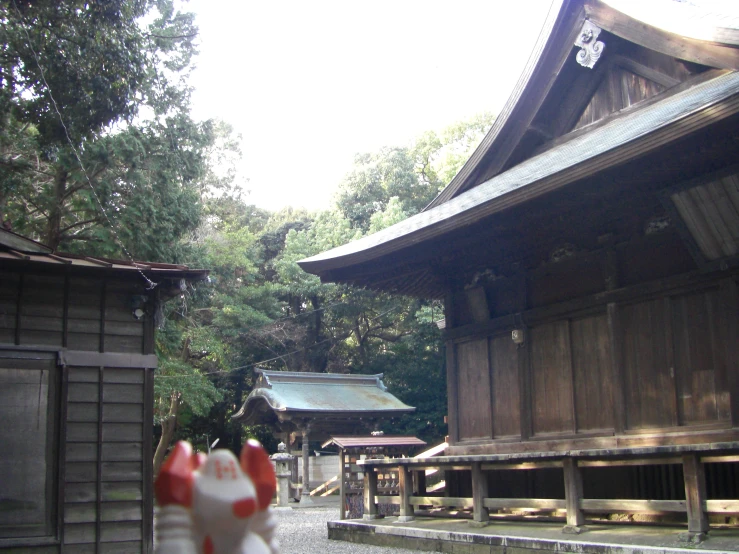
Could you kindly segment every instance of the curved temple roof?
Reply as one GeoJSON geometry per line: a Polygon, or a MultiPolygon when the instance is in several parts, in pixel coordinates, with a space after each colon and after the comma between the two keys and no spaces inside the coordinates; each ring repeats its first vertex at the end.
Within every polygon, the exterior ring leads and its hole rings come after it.
{"type": "MultiPolygon", "coordinates": [[[[688,3],[660,0],[635,6],[622,0],[553,0],[550,13],[519,81],[487,136],[447,187],[422,212],[377,233],[298,262],[303,270],[320,276],[323,282],[340,282],[414,296],[441,298],[445,294],[448,269],[459,266],[459,257],[450,245],[464,238],[464,233],[493,228],[503,213],[566,189],[619,167],[652,156],[658,157],[669,145],[687,141],[739,113],[739,12],[734,8],[716,11],[703,0],[688,3]],[[599,29],[607,44],[600,66],[586,69],[576,62],[586,23],[599,29]],[[639,90],[626,100],[605,88],[606,77],[616,80],[626,78],[639,90]],[[598,117],[579,119],[591,102],[598,117]],[[660,63],[676,72],[670,77],[660,63]]],[[[481,240],[496,241],[492,233],[481,240]]],[[[487,259],[488,266],[499,260],[487,259]]]]}
{"type": "Polygon", "coordinates": [[[231,417],[235,420],[242,420],[246,423],[254,422],[259,404],[264,403],[273,411],[284,417],[294,415],[303,415],[311,417],[346,415],[368,415],[389,417],[416,410],[402,402],[389,392],[381,381],[382,374],[372,375],[353,375],[257,370],[260,375],[254,389],[249,395],[240,410],[231,417]]]}
{"type": "MultiPolygon", "coordinates": [[[[371,260],[474,222],[483,217],[502,210],[518,202],[525,201],[563,185],[581,175],[577,170],[613,151],[670,126],[695,113],[709,108],[739,93],[739,72],[731,72],[712,79],[657,103],[645,106],[586,134],[579,135],[564,143],[522,163],[470,190],[441,204],[369,236],[300,261],[299,265],[306,271],[317,274],[325,271],[371,260]]],[[[640,148],[638,154],[644,153],[646,148],[640,148]]]]}

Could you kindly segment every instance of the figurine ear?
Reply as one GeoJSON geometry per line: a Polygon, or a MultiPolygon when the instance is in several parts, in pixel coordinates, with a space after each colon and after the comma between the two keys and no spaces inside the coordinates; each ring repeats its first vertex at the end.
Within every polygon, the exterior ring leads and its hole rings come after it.
{"type": "Polygon", "coordinates": [[[276,491],[276,477],[274,469],[267,453],[258,441],[250,438],[243,446],[240,456],[240,465],[243,471],[252,479],[257,493],[258,503],[258,509],[263,510],[269,506],[276,491]]]}
{"type": "Polygon", "coordinates": [[[179,441],[165,460],[155,481],[155,491],[157,499],[160,505],[176,504],[186,507],[190,507],[192,503],[193,471],[192,448],[188,442],[179,441]]]}

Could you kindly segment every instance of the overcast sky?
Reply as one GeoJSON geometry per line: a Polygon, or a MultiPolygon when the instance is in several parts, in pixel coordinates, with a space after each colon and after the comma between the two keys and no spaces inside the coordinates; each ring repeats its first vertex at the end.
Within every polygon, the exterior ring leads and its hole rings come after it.
{"type": "Polygon", "coordinates": [[[277,209],[289,205],[325,210],[342,177],[350,170],[355,153],[371,151],[385,145],[405,145],[422,132],[439,129],[485,110],[498,111],[507,99],[530,54],[549,9],[550,0],[344,0],[340,1],[318,0],[192,0],[184,7],[197,13],[200,32],[200,54],[193,80],[195,117],[219,118],[229,122],[242,137],[244,158],[241,170],[251,192],[247,200],[267,209],[277,209]]]}

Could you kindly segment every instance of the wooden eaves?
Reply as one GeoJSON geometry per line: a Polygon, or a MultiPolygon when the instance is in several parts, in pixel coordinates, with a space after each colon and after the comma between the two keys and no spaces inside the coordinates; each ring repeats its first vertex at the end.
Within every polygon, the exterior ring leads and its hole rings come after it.
{"type": "Polygon", "coordinates": [[[569,135],[559,144],[521,163],[469,190],[445,202],[372,235],[301,261],[299,265],[306,271],[319,275],[322,280],[349,282],[382,290],[422,296],[439,296],[441,288],[428,273],[413,275],[412,262],[414,258],[427,257],[432,253],[422,251],[431,240],[441,240],[450,233],[463,230],[484,219],[566,187],[571,184],[657,151],[662,147],[739,114],[739,73],[716,70],[697,75],[688,86],[678,86],[672,94],[655,102],[645,102],[600,124],[569,135]],[[383,275],[364,279],[355,277],[369,265],[375,266],[382,260],[391,257],[404,259],[404,266],[391,264],[383,268],[383,275]]]}

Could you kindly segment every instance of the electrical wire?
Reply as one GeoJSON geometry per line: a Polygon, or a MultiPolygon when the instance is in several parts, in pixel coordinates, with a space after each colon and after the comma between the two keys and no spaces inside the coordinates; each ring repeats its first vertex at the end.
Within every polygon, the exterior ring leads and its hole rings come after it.
{"type": "Polygon", "coordinates": [[[22,23],[21,26],[28,40],[28,44],[40,73],[42,81],[47,90],[54,109],[58,117],[65,134],[65,136],[91,191],[100,211],[110,225],[110,229],[116,242],[132,264],[147,283],[149,291],[159,285],[147,277],[136,262],[128,250],[122,242],[116,230],[116,226],[109,216],[96,191],[83,163],[78,150],[71,139],[67,126],[49,85],[37,54],[33,47],[30,35],[26,27],[23,23],[25,23],[23,16],[18,7],[15,0],[11,0],[15,9],[22,23]]]}

